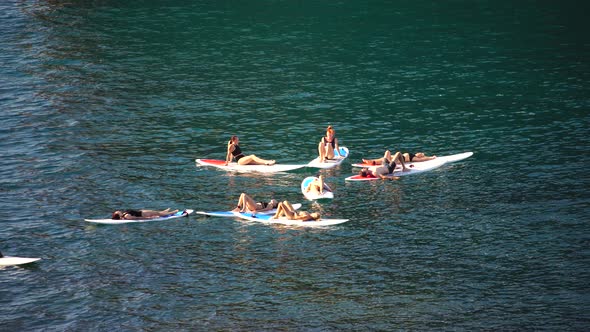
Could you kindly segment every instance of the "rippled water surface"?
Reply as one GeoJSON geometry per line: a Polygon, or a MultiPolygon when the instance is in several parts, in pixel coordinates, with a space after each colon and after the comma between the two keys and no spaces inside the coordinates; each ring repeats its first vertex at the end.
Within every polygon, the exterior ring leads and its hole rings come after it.
{"type": "Polygon", "coordinates": [[[590,43],[584,9],[567,2],[456,1],[452,2],[304,2],[272,1],[242,3],[174,1],[158,2],[12,1],[0,3],[0,249],[4,254],[43,258],[38,264],[0,269],[0,321],[3,330],[384,330],[586,330],[589,324],[590,236],[589,230],[590,94],[590,43]],[[100,226],[84,222],[83,218],[102,217],[119,208],[223,210],[233,207],[242,191],[262,200],[274,198],[303,203],[303,209],[351,221],[330,228],[304,229],[197,216],[158,223],[100,226]],[[276,175],[236,174],[195,167],[194,158],[223,158],[228,137],[239,133],[244,151],[284,163],[303,163],[315,158],[318,140],[328,124],[335,126],[340,143],[352,151],[349,160],[333,170],[304,169],[276,175]],[[395,182],[348,183],[343,180],[355,171],[349,164],[365,157],[379,157],[385,149],[426,152],[440,156],[474,150],[474,157],[395,182]],[[298,189],[303,177],[323,173],[336,192],[334,201],[306,202],[298,189]]]}

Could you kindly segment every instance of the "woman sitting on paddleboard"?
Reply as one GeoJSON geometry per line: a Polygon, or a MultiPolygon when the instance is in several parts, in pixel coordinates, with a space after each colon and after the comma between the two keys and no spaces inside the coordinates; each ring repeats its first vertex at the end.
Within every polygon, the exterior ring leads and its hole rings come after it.
{"type": "Polygon", "coordinates": [[[124,220],[145,219],[149,219],[167,216],[174,214],[179,210],[171,210],[168,208],[165,210],[160,211],[150,210],[133,210],[115,211],[112,215],[112,220],[124,220]]]}
{"type": "Polygon", "coordinates": [[[291,220],[312,221],[320,219],[320,214],[316,212],[310,213],[306,211],[296,211],[293,207],[287,200],[283,202],[279,202],[277,212],[273,215],[271,219],[278,219],[284,216],[286,219],[291,220]]]}
{"type": "Polygon", "coordinates": [[[326,159],[334,159],[335,155],[335,150],[339,157],[340,155],[340,150],[337,139],[335,136],[335,131],[331,125],[327,127],[326,134],[321,140],[318,146],[318,150],[320,162],[325,162],[326,159]]]}
{"type": "Polygon", "coordinates": [[[231,211],[238,212],[258,212],[271,210],[277,208],[279,203],[277,200],[272,199],[268,202],[256,202],[253,198],[243,192],[240,196],[237,207],[231,211]]]}
{"type": "Polygon", "coordinates": [[[397,179],[397,177],[386,176],[394,173],[398,161],[402,166],[402,171],[409,171],[410,169],[406,167],[402,154],[400,152],[396,152],[392,157],[389,150],[387,150],[383,158],[381,158],[381,166],[376,168],[375,170],[371,170],[367,168],[363,168],[359,173],[362,177],[374,176],[372,177],[379,177],[382,179],[397,179]]]}
{"type": "Polygon", "coordinates": [[[276,161],[272,160],[265,160],[258,157],[254,155],[244,155],[241,150],[239,146],[239,140],[238,136],[233,135],[228,143],[227,153],[226,158],[226,167],[234,157],[239,165],[274,165],[276,161]]]}
{"type": "MultiPolygon", "coordinates": [[[[427,156],[423,153],[421,152],[417,152],[419,153],[403,153],[402,156],[404,157],[404,161],[407,162],[419,162],[431,160],[437,158],[436,156],[427,156]]],[[[383,158],[380,158],[376,159],[362,159],[364,164],[374,165],[378,165],[382,163],[383,162],[383,158]]],[[[390,155],[390,151],[388,150],[384,153],[390,155]]]]}

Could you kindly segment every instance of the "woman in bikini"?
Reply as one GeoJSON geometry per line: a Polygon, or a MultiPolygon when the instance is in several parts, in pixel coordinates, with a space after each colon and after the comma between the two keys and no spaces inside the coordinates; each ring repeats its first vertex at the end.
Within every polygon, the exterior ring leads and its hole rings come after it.
{"type": "Polygon", "coordinates": [[[381,166],[380,166],[373,170],[366,168],[364,168],[358,173],[363,177],[371,176],[378,177],[382,179],[387,179],[396,180],[400,177],[394,177],[390,176],[394,171],[398,163],[402,166],[402,170],[403,172],[411,170],[405,166],[404,158],[400,152],[396,152],[393,156],[389,153],[391,152],[387,150],[383,158],[381,158],[381,166]]]}
{"type": "Polygon", "coordinates": [[[238,204],[236,208],[231,211],[238,212],[253,212],[251,213],[266,211],[274,209],[278,207],[279,202],[273,198],[268,202],[256,202],[253,198],[246,194],[242,193],[239,198],[238,204]]]}
{"type": "Polygon", "coordinates": [[[240,165],[274,165],[276,160],[268,160],[262,159],[254,155],[244,155],[241,150],[239,146],[239,140],[238,136],[233,135],[228,143],[227,149],[226,162],[226,166],[235,158],[237,163],[240,165]]]}
{"type": "MultiPolygon", "coordinates": [[[[403,153],[402,155],[404,159],[405,162],[419,162],[431,160],[432,160],[438,157],[434,156],[427,156],[423,153],[421,152],[417,152],[419,153],[403,153]]],[[[376,159],[362,159],[365,164],[373,165],[377,165],[382,164],[383,160],[383,158],[380,158],[376,159]]],[[[388,149],[385,153],[385,155],[389,154],[390,156],[390,152],[388,149]]]]}
{"type": "Polygon", "coordinates": [[[112,213],[112,220],[124,220],[145,219],[149,219],[161,217],[170,215],[175,214],[179,210],[172,210],[168,209],[160,211],[152,210],[124,210],[122,211],[118,210],[112,213]]]}
{"type": "Polygon", "coordinates": [[[332,192],[330,191],[332,191],[330,187],[326,184],[324,183],[322,174],[320,176],[315,179],[306,187],[305,191],[308,193],[313,193],[317,195],[323,195],[324,191],[332,192]]]}
{"type": "Polygon", "coordinates": [[[320,219],[320,214],[316,212],[310,213],[306,211],[296,211],[293,207],[287,200],[283,202],[279,202],[276,213],[270,219],[278,219],[284,217],[289,220],[314,221],[320,219]]]}
{"type": "Polygon", "coordinates": [[[340,155],[340,149],[338,144],[338,140],[335,136],[335,131],[331,125],[327,127],[326,134],[321,140],[318,146],[318,150],[320,162],[325,162],[326,159],[334,159],[335,155],[335,150],[339,157],[340,155]]]}

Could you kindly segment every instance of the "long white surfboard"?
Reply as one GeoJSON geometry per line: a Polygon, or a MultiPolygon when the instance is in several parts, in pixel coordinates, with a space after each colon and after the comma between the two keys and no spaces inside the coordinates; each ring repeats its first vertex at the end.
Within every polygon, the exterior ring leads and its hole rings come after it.
{"type": "Polygon", "coordinates": [[[301,186],[301,190],[303,195],[309,200],[327,199],[331,199],[335,198],[333,193],[328,185],[324,183],[324,190],[323,194],[321,194],[314,192],[307,192],[307,188],[313,181],[317,179],[317,177],[307,177],[302,181],[301,186]]]}
{"type": "MultiPolygon", "coordinates": [[[[446,163],[454,162],[458,161],[463,160],[472,156],[474,152],[465,152],[463,153],[456,154],[445,156],[440,156],[434,159],[430,160],[429,161],[440,160],[442,160],[446,163]]],[[[353,163],[352,166],[355,167],[368,167],[366,168],[373,167],[378,167],[381,165],[376,165],[361,163],[353,163]]],[[[424,161],[422,162],[412,162],[415,163],[421,163],[428,162],[428,161],[424,161]]]]}
{"type": "Polygon", "coordinates": [[[41,258],[33,258],[21,257],[9,256],[5,256],[1,258],[0,259],[0,266],[7,266],[20,265],[32,263],[41,260],[41,258]]]}
{"type": "MultiPolygon", "coordinates": [[[[196,214],[207,215],[205,216],[222,217],[235,217],[235,216],[234,212],[230,211],[197,211],[196,214]]],[[[276,213],[276,209],[272,209],[270,210],[257,212],[257,214],[273,215],[276,213]]],[[[294,203],[296,204],[292,204],[293,208],[297,210],[298,209],[303,205],[299,203],[294,203]]]]}
{"type": "Polygon", "coordinates": [[[231,162],[227,165],[225,165],[225,160],[209,159],[195,159],[196,164],[199,166],[209,166],[229,171],[246,172],[273,173],[280,172],[284,172],[301,168],[306,167],[306,164],[285,164],[263,165],[240,165],[235,162],[231,162]]]}
{"type": "Polygon", "coordinates": [[[258,214],[254,216],[250,213],[244,213],[234,212],[235,216],[246,220],[268,224],[279,224],[292,226],[313,227],[318,227],[335,225],[344,223],[348,221],[348,219],[320,219],[315,221],[311,221],[291,220],[285,218],[271,219],[272,215],[260,215],[258,214]]]}
{"type": "Polygon", "coordinates": [[[335,158],[333,159],[325,160],[324,162],[320,162],[320,158],[318,157],[313,160],[307,164],[308,167],[312,167],[316,168],[327,169],[335,167],[341,164],[349,155],[349,151],[347,147],[338,147],[341,149],[339,150],[340,156],[336,152],[336,148],[334,151],[335,158]]]}
{"type": "Polygon", "coordinates": [[[177,213],[170,215],[162,217],[153,218],[145,219],[120,220],[108,219],[84,219],[85,221],[93,223],[104,224],[117,224],[138,223],[142,223],[154,221],[160,221],[167,220],[184,217],[189,215],[195,210],[187,209],[183,211],[178,211],[177,213]]]}

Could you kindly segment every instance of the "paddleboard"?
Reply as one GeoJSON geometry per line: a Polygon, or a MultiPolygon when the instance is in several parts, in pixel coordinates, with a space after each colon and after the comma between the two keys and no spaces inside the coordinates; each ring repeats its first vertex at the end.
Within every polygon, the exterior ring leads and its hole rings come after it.
{"type": "MultiPolygon", "coordinates": [[[[410,170],[403,172],[401,166],[397,167],[392,174],[387,175],[388,178],[399,176],[405,176],[410,175],[417,174],[428,171],[438,168],[442,166],[446,163],[443,159],[437,158],[429,161],[410,163],[405,163],[406,167],[410,170]]],[[[346,181],[362,181],[379,180],[382,178],[371,176],[363,177],[358,174],[345,178],[346,181]]],[[[371,170],[379,166],[370,166],[371,170]]]]}
{"type": "Polygon", "coordinates": [[[347,147],[339,147],[340,149],[340,154],[339,156],[336,152],[336,148],[334,151],[334,159],[325,160],[324,163],[320,162],[320,158],[318,157],[311,161],[307,166],[310,167],[316,168],[327,169],[335,167],[339,165],[348,157],[349,153],[349,151],[347,147]]]}
{"type": "Polygon", "coordinates": [[[464,153],[457,154],[446,156],[438,157],[435,159],[440,159],[438,158],[445,160],[446,163],[449,163],[458,161],[463,160],[472,156],[473,154],[473,152],[466,152],[464,153]]]}
{"type": "MultiPolygon", "coordinates": [[[[197,211],[196,214],[207,215],[205,216],[222,217],[235,217],[234,212],[230,211],[197,211]]],[[[273,215],[276,213],[276,209],[271,209],[273,210],[261,211],[255,213],[257,214],[273,215]]],[[[293,204],[292,203],[293,208],[297,210],[298,209],[302,206],[302,204],[297,203],[293,204]]]]}
{"type": "MultiPolygon", "coordinates": [[[[463,153],[445,156],[441,156],[434,159],[430,160],[429,161],[438,160],[443,160],[447,163],[459,161],[470,157],[473,155],[473,152],[465,152],[463,153]]],[[[375,165],[363,163],[353,163],[352,166],[355,167],[359,167],[363,168],[368,167],[378,167],[381,165],[375,165]]],[[[424,163],[422,162],[415,162],[418,163],[424,163]]],[[[424,162],[428,162],[428,161],[424,161],[424,162]]]]}
{"type": "Polygon", "coordinates": [[[335,225],[347,222],[349,219],[320,219],[315,221],[311,221],[291,220],[284,218],[275,219],[271,219],[272,215],[262,215],[258,214],[254,216],[250,213],[244,213],[234,212],[234,215],[239,218],[251,221],[259,222],[267,224],[278,224],[294,226],[311,227],[315,227],[328,226],[335,225]]]}
{"type": "Polygon", "coordinates": [[[19,257],[9,256],[5,256],[1,258],[0,259],[0,266],[7,266],[20,265],[32,263],[41,260],[41,258],[33,258],[19,257]]]}
{"type": "Polygon", "coordinates": [[[229,171],[246,172],[273,173],[280,172],[284,172],[301,168],[306,167],[306,164],[285,164],[263,165],[240,165],[235,162],[230,162],[227,166],[225,160],[209,159],[195,159],[196,164],[199,166],[209,166],[229,171]]]}
{"type": "Polygon", "coordinates": [[[93,223],[104,224],[116,224],[137,223],[141,223],[155,221],[160,221],[178,218],[187,216],[191,214],[194,210],[190,209],[187,209],[183,211],[178,211],[177,213],[170,215],[162,217],[147,219],[120,220],[108,219],[84,219],[85,221],[93,223]]]}
{"type": "Polygon", "coordinates": [[[334,195],[329,186],[325,183],[324,184],[324,190],[323,194],[319,194],[315,192],[308,192],[306,191],[307,187],[315,180],[319,178],[315,177],[311,176],[313,177],[307,177],[302,181],[301,185],[301,189],[302,193],[308,200],[327,199],[333,199],[334,195]]]}

